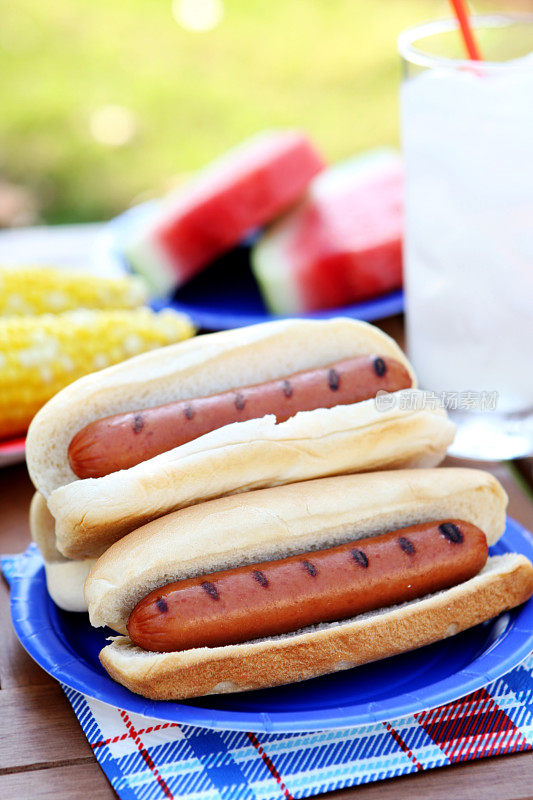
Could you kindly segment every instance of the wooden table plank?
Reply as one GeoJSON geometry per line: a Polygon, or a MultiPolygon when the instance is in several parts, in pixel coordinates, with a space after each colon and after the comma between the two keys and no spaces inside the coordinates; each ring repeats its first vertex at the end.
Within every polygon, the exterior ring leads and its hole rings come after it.
{"type": "Polygon", "coordinates": [[[0,469],[0,510],[1,540],[2,553],[11,552],[18,552],[26,547],[30,537],[28,519],[29,505],[35,490],[30,480],[25,464],[19,464],[0,469]]]}
{"type": "MultiPolygon", "coordinates": [[[[28,655],[18,640],[12,627],[9,608],[9,591],[4,579],[0,577],[0,687],[3,691],[14,687],[44,685],[55,685],[55,680],[40,668],[28,655]]],[[[0,535],[0,552],[5,552],[0,535]]]]}
{"type": "MultiPolygon", "coordinates": [[[[29,504],[34,490],[24,464],[0,469],[0,554],[21,552],[26,548],[30,540],[28,520],[29,504]]],[[[0,576],[0,689],[21,686],[56,685],[55,680],[42,670],[27,654],[19,642],[11,625],[9,609],[9,590],[4,579],[0,576]]]]}
{"type": "Polygon", "coordinates": [[[521,481],[522,487],[528,496],[533,500],[533,457],[520,459],[513,463],[517,473],[517,478],[521,481]]]}
{"type": "MultiPolygon", "coordinates": [[[[483,759],[350,788],[318,796],[315,800],[430,800],[527,800],[531,798],[531,753],[522,753],[512,756],[483,759]]],[[[117,796],[95,761],[91,761],[12,773],[0,777],[0,797],[5,798],[31,798],[35,800],[85,800],[89,797],[93,800],[116,800],[117,796]]]]}
{"type": "Polygon", "coordinates": [[[116,800],[117,796],[111,787],[107,779],[95,760],[85,763],[70,765],[60,765],[47,769],[39,769],[22,772],[16,772],[0,777],[0,798],[8,800],[69,800],[116,800]]]}
{"type": "Polygon", "coordinates": [[[81,759],[92,760],[93,754],[81,727],[75,721],[71,706],[58,683],[54,681],[50,686],[28,686],[7,689],[0,691],[0,771],[11,771],[37,764],[42,765],[81,759]]]}

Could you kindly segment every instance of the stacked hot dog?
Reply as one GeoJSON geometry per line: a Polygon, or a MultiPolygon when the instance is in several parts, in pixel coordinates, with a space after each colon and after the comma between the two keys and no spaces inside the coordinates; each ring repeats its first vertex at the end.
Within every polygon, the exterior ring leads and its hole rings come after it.
{"type": "Polygon", "coordinates": [[[147,697],[170,699],[269,686],[338,670],[435,641],[491,617],[527,599],[533,592],[533,566],[520,554],[487,559],[487,549],[504,531],[506,493],[491,475],[471,469],[433,469],[442,459],[454,433],[444,411],[425,407],[409,363],[392,339],[370,325],[341,318],[325,321],[289,320],[204,336],[148,353],[75,382],[57,395],[36,415],[27,439],[27,463],[37,491],[31,510],[31,528],[45,559],[49,592],[60,606],[77,611],[88,607],[93,625],[108,625],[120,635],[100,653],[103,665],[116,680],[147,697]],[[374,397],[381,391],[395,393],[386,411],[380,411],[374,397]]]}

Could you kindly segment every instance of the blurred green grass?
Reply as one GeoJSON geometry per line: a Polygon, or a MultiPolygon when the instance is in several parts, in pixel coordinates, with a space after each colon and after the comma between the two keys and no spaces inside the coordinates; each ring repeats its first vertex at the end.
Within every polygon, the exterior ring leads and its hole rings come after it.
{"type": "Polygon", "coordinates": [[[36,192],[44,219],[49,222],[105,219],[151,193],[162,193],[172,182],[257,130],[271,126],[296,126],[307,130],[330,159],[338,159],[365,148],[398,142],[397,91],[401,71],[396,49],[396,35],[407,25],[449,13],[446,0],[225,0],[223,21],[213,32],[187,32],[173,19],[170,0],[67,0],[2,0],[0,7],[0,71],[2,78],[0,121],[0,175],[28,185],[36,192]],[[109,104],[121,105],[132,113],[136,129],[131,139],[119,147],[101,143],[90,131],[95,112],[109,104]]]}

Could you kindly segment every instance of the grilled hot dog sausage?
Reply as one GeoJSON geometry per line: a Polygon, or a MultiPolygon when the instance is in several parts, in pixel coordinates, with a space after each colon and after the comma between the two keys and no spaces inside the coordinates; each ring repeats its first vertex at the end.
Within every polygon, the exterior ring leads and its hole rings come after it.
{"type": "Polygon", "coordinates": [[[487,561],[487,541],[484,533],[474,525],[460,520],[447,520],[417,525],[324,550],[263,563],[250,565],[175,582],[153,591],[138,603],[130,615],[127,626],[131,641],[147,650],[165,652],[208,646],[215,647],[286,633],[317,623],[345,619],[367,611],[404,602],[459,584],[478,573],[487,561]]]}
{"type": "Polygon", "coordinates": [[[341,361],[323,368],[301,372],[287,377],[206,397],[170,403],[154,408],[114,415],[91,423],[76,434],[70,444],[68,454],[72,470],[80,478],[99,477],[121,469],[126,469],[229,423],[263,417],[268,413],[275,414],[278,422],[286,421],[297,412],[354,403],[374,397],[380,389],[391,392],[410,387],[413,383],[405,367],[394,359],[375,356],[366,356],[341,361]]]}

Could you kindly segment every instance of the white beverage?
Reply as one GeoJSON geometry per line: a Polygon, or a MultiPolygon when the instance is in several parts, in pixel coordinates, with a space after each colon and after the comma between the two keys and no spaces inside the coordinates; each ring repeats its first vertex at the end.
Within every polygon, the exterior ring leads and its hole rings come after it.
{"type": "Polygon", "coordinates": [[[437,391],[498,391],[497,413],[533,411],[533,56],[488,69],[436,67],[420,72],[404,82],[401,95],[403,144],[406,172],[406,236],[404,256],[407,297],[408,350],[422,387],[437,391]]]}

